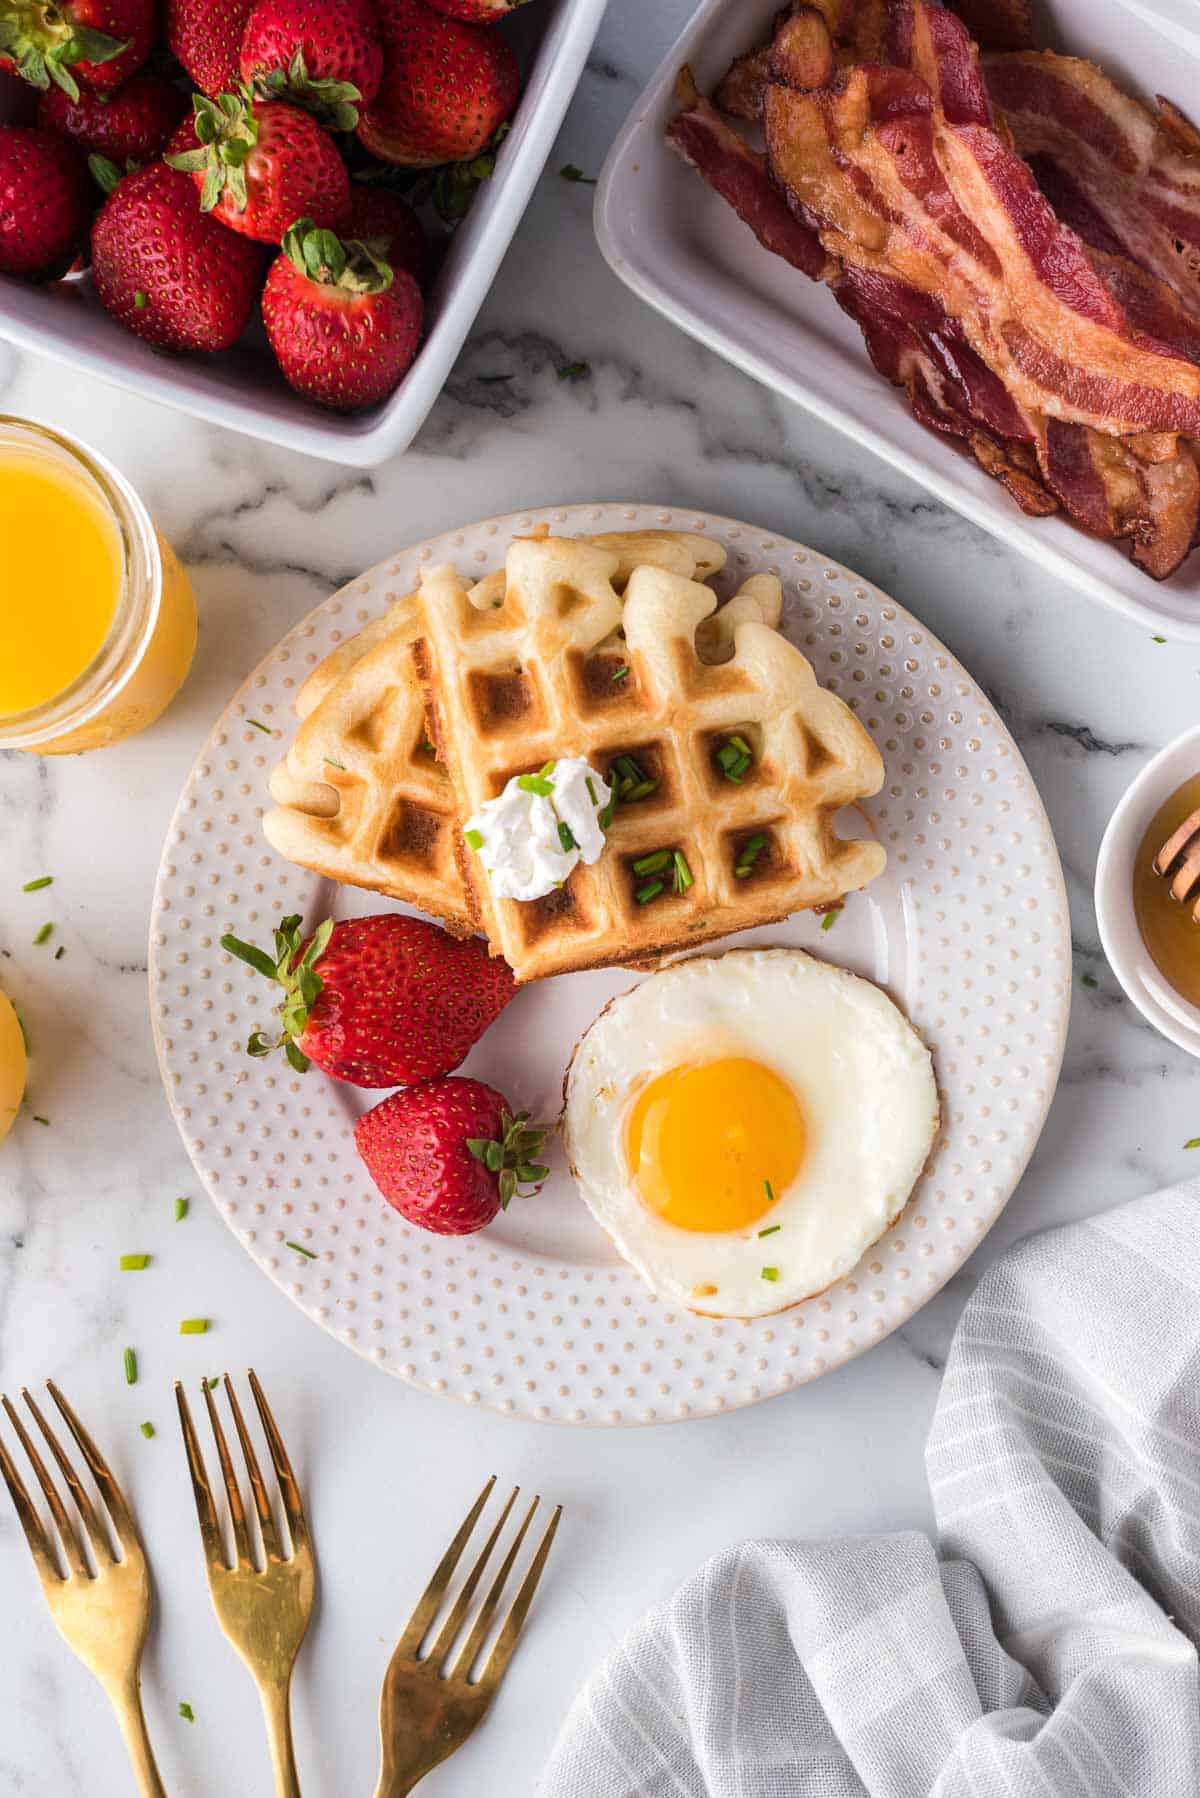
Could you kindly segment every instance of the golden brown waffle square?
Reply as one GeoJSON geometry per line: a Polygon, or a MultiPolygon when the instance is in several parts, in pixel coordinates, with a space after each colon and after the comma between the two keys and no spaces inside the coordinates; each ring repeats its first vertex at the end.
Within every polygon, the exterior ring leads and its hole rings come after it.
{"type": "MultiPolygon", "coordinates": [[[[338,646],[309,675],[295,698],[301,724],[283,762],[271,773],[270,790],[276,804],[263,821],[267,840],[285,858],[329,878],[401,899],[461,930],[475,929],[474,908],[465,889],[455,853],[459,819],[453,790],[434,754],[426,728],[423,697],[412,663],[411,646],[421,627],[416,593],[394,599],[384,614],[338,646]]],[[[634,567],[650,562],[690,575],[706,576],[722,567],[726,554],[719,544],[694,534],[647,530],[599,537],[615,564],[613,582],[622,589],[634,567]]],[[[465,590],[470,608],[484,614],[503,603],[507,575],[502,567],[465,590]]]]}
{"type": "Polygon", "coordinates": [[[879,874],[887,857],[878,842],[840,840],[832,827],[838,808],[879,791],[884,766],[871,740],[841,699],[821,689],[806,658],[771,626],[780,614],[779,583],[769,576],[756,577],[718,613],[713,590],[670,570],[641,565],[631,573],[622,600],[614,587],[617,557],[599,546],[548,538],[510,546],[504,604],[479,612],[452,566],[427,571],[420,592],[424,631],[414,645],[433,733],[465,819],[502,791],[509,779],[565,755],[583,756],[607,779],[620,756],[631,757],[653,790],[616,804],[604,851],[593,865],[578,864],[562,888],[538,901],[493,900],[482,865],[459,837],[460,868],[485,930],[521,980],[579,968],[648,960],[840,898],[879,874]],[[719,758],[733,736],[746,744],[753,760],[740,781],[729,779],[719,758]]]}

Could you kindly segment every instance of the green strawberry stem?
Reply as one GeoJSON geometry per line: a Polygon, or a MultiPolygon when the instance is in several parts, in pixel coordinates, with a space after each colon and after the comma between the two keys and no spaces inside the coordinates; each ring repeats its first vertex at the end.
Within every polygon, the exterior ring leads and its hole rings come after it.
{"type": "Polygon", "coordinates": [[[0,20],[0,54],[11,57],[20,76],[35,87],[45,91],[53,80],[73,101],[79,99],[79,88],[69,65],[82,61],[98,65],[112,60],[126,50],[129,42],[89,27],[75,26],[54,4],[16,5],[10,10],[18,16],[0,20]]]}
{"type": "Polygon", "coordinates": [[[193,94],[193,128],[200,147],[164,157],[169,166],[186,173],[204,172],[200,199],[201,209],[206,212],[214,209],[224,193],[228,192],[235,210],[245,211],[248,195],[244,165],[258,142],[259,125],[254,113],[251,90],[243,85],[237,93],[224,93],[212,98],[200,93],[193,94]]]}
{"type": "Polygon", "coordinates": [[[501,1208],[506,1209],[513,1196],[533,1196],[547,1177],[550,1169],[533,1159],[542,1151],[547,1131],[541,1127],[526,1128],[530,1115],[526,1110],[513,1115],[506,1110],[501,1113],[501,1135],[498,1139],[468,1138],[465,1146],[473,1156],[498,1177],[501,1208]]]}
{"type": "Polygon", "coordinates": [[[275,957],[227,932],[220,939],[221,947],[264,977],[282,986],[285,993],[278,1012],[281,1028],[274,1038],[259,1030],[252,1033],[247,1042],[247,1053],[262,1058],[281,1046],[290,1065],[298,1072],[305,1073],[311,1063],[297,1044],[306,1029],[311,1009],[323,987],[315,966],[328,944],[334,928],[333,920],[327,918],[318,927],[304,948],[299,913],[282,917],[274,932],[275,957]]]}
{"type": "Polygon", "coordinates": [[[318,285],[337,287],[358,294],[384,293],[393,283],[393,269],[379,252],[379,240],[342,240],[333,230],[317,227],[311,218],[300,218],[283,233],[282,251],[298,271],[318,285]]]}
{"type": "Polygon", "coordinates": [[[326,127],[335,131],[354,131],[359,118],[357,103],[362,97],[359,89],[352,83],[339,81],[331,77],[310,77],[302,48],[298,47],[293,54],[286,69],[280,66],[257,73],[253,85],[254,97],[274,101],[288,101],[311,113],[326,127]]]}

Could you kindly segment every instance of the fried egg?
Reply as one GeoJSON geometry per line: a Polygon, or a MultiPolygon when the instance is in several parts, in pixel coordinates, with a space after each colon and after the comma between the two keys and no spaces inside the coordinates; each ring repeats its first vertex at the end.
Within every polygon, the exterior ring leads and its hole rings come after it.
{"type": "Polygon", "coordinates": [[[764,1316],[817,1294],[849,1272],[903,1210],[928,1156],[938,1127],[938,1097],[930,1053],[895,1003],[873,983],[795,949],[740,949],[677,962],[612,1001],[580,1041],[567,1076],[563,1128],[571,1169],[593,1214],[623,1255],[659,1294],[702,1314],[736,1317],[764,1316]]]}

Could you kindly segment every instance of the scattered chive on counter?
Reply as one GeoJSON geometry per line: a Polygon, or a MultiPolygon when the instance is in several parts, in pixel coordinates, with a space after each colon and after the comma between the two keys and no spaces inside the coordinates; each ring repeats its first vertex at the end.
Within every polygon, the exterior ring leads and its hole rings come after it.
{"type": "Polygon", "coordinates": [[[42,1126],[49,1127],[49,1118],[38,1114],[33,1114],[32,1121],[42,1126]]]}
{"type": "Polygon", "coordinates": [[[179,1716],[190,1723],[194,1723],[195,1719],[194,1713],[190,1704],[185,1701],[181,1701],[179,1705],[179,1716]]]}
{"type": "Polygon", "coordinates": [[[309,1259],[316,1259],[317,1257],[314,1251],[295,1241],[289,1240],[285,1243],[286,1247],[303,1256],[309,1259]]]}
{"type": "Polygon", "coordinates": [[[184,1335],[197,1335],[206,1333],[209,1328],[209,1320],[205,1318],[189,1318],[181,1321],[179,1327],[179,1334],[184,1335]]]}
{"type": "Polygon", "coordinates": [[[53,877],[47,875],[36,878],[24,883],[22,890],[25,894],[43,889],[53,883],[53,877]]]}
{"type": "Polygon", "coordinates": [[[832,928],[841,912],[842,907],[838,907],[825,913],[822,919],[820,927],[822,931],[827,931],[832,928]]]}
{"type": "Polygon", "coordinates": [[[561,167],[559,173],[561,178],[569,182],[578,184],[597,185],[597,178],[587,177],[578,166],[570,162],[561,167]]]}
{"type": "Polygon", "coordinates": [[[189,1202],[186,1197],[177,1197],[174,1203],[174,1218],[176,1222],[182,1221],[188,1215],[189,1202]]]}
{"type": "Polygon", "coordinates": [[[125,1348],[123,1358],[124,1371],[126,1383],[130,1385],[137,1383],[138,1375],[138,1369],[135,1351],[131,1348],[125,1348]]]}
{"type": "Polygon", "coordinates": [[[247,718],[246,723],[264,734],[272,734],[272,728],[266,724],[255,718],[247,718]]]}
{"type": "Polygon", "coordinates": [[[782,1226],[774,1225],[761,1230],[757,1233],[759,1240],[766,1237],[781,1230],[782,1226]]]}
{"type": "Polygon", "coordinates": [[[575,382],[590,377],[591,371],[590,364],[584,361],[578,361],[560,366],[557,370],[557,379],[575,382]]]}
{"type": "Polygon", "coordinates": [[[143,1421],[140,1426],[140,1432],[145,1438],[149,1439],[154,1437],[156,1433],[154,1424],[148,1421],[143,1421]]]}
{"type": "Polygon", "coordinates": [[[61,959],[65,953],[65,945],[60,944],[57,948],[55,952],[54,958],[56,961],[61,959]]]}
{"type": "Polygon", "coordinates": [[[1200,1147],[1200,1137],[1194,1137],[1187,1141],[1184,1145],[1185,1150],[1189,1150],[1200,1147]]]}
{"type": "Polygon", "coordinates": [[[761,1278],[766,1281],[771,1282],[777,1282],[779,1271],[777,1267],[772,1266],[762,1267],[761,1274],[761,1278]]]}
{"type": "Polygon", "coordinates": [[[220,1385],[220,1376],[213,1376],[206,1379],[205,1383],[209,1390],[214,1390],[220,1385]]]}
{"type": "Polygon", "coordinates": [[[130,1253],[121,1256],[119,1262],[120,1271],[140,1271],[146,1268],[150,1262],[150,1255],[146,1253],[130,1253]]]}
{"type": "Polygon", "coordinates": [[[32,940],[35,946],[43,944],[50,936],[53,930],[54,926],[52,922],[46,922],[39,929],[32,940]]]}

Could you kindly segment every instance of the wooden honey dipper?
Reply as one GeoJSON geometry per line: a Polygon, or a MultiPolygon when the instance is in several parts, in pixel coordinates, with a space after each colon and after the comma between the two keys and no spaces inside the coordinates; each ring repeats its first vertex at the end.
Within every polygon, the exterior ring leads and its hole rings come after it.
{"type": "Polygon", "coordinates": [[[1178,827],[1165,842],[1154,857],[1152,865],[1155,874],[1169,881],[1170,897],[1181,904],[1193,899],[1192,920],[1200,924],[1200,808],[1196,808],[1178,827]]]}

